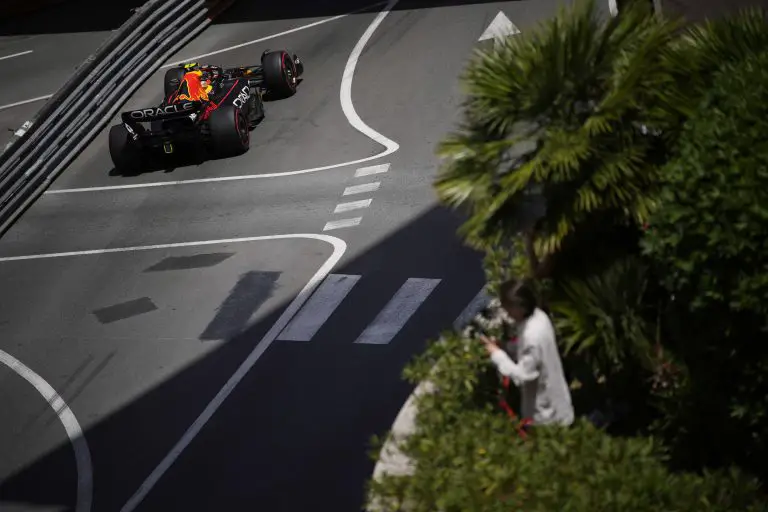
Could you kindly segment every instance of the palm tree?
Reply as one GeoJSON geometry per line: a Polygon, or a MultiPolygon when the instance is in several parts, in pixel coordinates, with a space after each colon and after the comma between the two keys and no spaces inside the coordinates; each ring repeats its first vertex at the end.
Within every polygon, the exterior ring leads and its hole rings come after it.
{"type": "Polygon", "coordinates": [[[547,256],[559,251],[567,238],[591,225],[644,224],[653,205],[655,177],[666,145],[655,129],[664,118],[655,109],[655,92],[673,80],[662,63],[664,54],[681,23],[656,16],[642,1],[624,9],[618,17],[606,19],[599,15],[592,0],[586,0],[567,10],[562,7],[557,16],[534,31],[509,38],[492,50],[478,52],[462,77],[467,93],[460,129],[442,142],[437,155],[446,159],[435,183],[440,199],[452,207],[467,208],[470,217],[461,230],[470,245],[485,249],[505,243],[522,230],[518,220],[531,190],[542,196],[547,210],[528,233],[530,261],[536,266],[537,256],[547,256]]]}

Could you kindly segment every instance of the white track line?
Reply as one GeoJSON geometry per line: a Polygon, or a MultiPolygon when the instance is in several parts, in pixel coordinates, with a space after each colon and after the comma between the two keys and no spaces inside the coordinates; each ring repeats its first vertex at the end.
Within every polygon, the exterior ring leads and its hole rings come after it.
{"type": "Polygon", "coordinates": [[[50,94],[48,95],[42,96],[9,104],[4,105],[0,105],[0,110],[10,109],[11,108],[38,101],[45,100],[53,96],[50,94]]]}
{"type": "Polygon", "coordinates": [[[372,200],[371,198],[363,200],[342,203],[338,204],[335,209],[333,213],[342,213],[346,212],[370,207],[372,200]]]}
{"type": "MultiPolygon", "coordinates": [[[[318,234],[287,234],[214,241],[210,241],[128,248],[116,251],[112,250],[104,250],[100,252],[121,252],[148,249],[243,242],[261,240],[294,239],[307,239],[323,241],[333,245],[333,252],[287,307],[275,323],[226,383],[182,436],[176,444],[151,473],[136,492],[122,508],[121,512],[133,511],[142,501],[153,487],[192,441],[234,389],[256,363],[303,305],[315,289],[327,276],[345,253],[347,246],[343,240],[333,236],[318,234]]],[[[98,254],[99,251],[81,251],[75,254],[98,254]]],[[[57,256],[74,254],[76,253],[61,253],[57,256]]]]}
{"type": "Polygon", "coordinates": [[[17,57],[33,53],[33,50],[27,50],[29,51],[25,51],[0,57],[0,61],[17,57]]]}
{"type": "Polygon", "coordinates": [[[389,162],[384,164],[381,164],[372,166],[364,167],[357,169],[354,176],[357,178],[371,175],[375,174],[384,173],[388,172],[390,166],[389,162]]]}
{"type": "Polygon", "coordinates": [[[77,474],[77,491],[76,512],[89,512],[91,508],[93,485],[93,476],[90,453],[84,434],[75,416],[67,404],[52,387],[43,378],[10,354],[0,350],[0,363],[4,364],[34,387],[56,413],[66,432],[74,451],[77,474]]]}
{"type": "Polygon", "coordinates": [[[279,341],[310,341],[320,328],[330,317],[361,277],[360,275],[331,274],[324,281],[301,310],[281,333],[277,339],[279,341]]]}
{"type": "Polygon", "coordinates": [[[330,221],[325,224],[323,231],[327,231],[336,229],[340,229],[357,226],[361,223],[363,217],[354,217],[356,218],[343,219],[334,221],[330,221]]]}
{"type": "Polygon", "coordinates": [[[359,344],[388,344],[397,334],[440,282],[440,279],[409,278],[381,311],[374,320],[362,333],[354,343],[359,344]]]}
{"type": "Polygon", "coordinates": [[[263,174],[232,176],[136,184],[47,190],[44,195],[55,194],[121,190],[220,182],[292,176],[339,168],[363,163],[378,159],[393,153],[399,149],[399,144],[374,130],[364,123],[355,110],[353,105],[351,89],[357,64],[363,50],[375,31],[399,0],[390,0],[386,6],[376,17],[353,49],[346,64],[341,82],[340,99],[343,111],[349,122],[354,128],[386,148],[383,151],[375,155],[355,160],[323,166],[297,170],[263,174]]]}
{"type": "Polygon", "coordinates": [[[453,324],[454,330],[460,330],[464,328],[474,316],[480,312],[489,302],[491,299],[484,286],[470,302],[456,319],[453,324]]]}
{"type": "Polygon", "coordinates": [[[329,241],[336,238],[327,235],[315,234],[289,234],[287,235],[268,235],[249,237],[199,241],[163,244],[102,249],[77,251],[54,253],[47,253],[18,256],[0,257],[0,263],[7,262],[42,259],[118,253],[134,252],[150,250],[165,249],[171,249],[211,245],[241,243],[270,240],[304,238],[329,241]]]}
{"type": "Polygon", "coordinates": [[[373,182],[359,185],[355,185],[346,187],[343,193],[344,196],[362,193],[372,192],[378,190],[380,186],[380,182],[373,182]]]}
{"type": "Polygon", "coordinates": [[[234,50],[280,37],[300,31],[318,26],[350,16],[384,4],[387,2],[381,1],[353,11],[300,26],[281,32],[266,36],[222,49],[208,53],[186,58],[163,66],[163,68],[168,68],[190,62],[194,62],[206,57],[234,50]]]}
{"type": "MultiPolygon", "coordinates": [[[[161,69],[173,67],[188,62],[230,51],[269,40],[334,21],[369,9],[383,4],[386,2],[377,2],[366,7],[330,18],[323,19],[318,21],[264,37],[212,52],[188,58],[162,66],[161,69]]],[[[53,95],[48,95],[42,97],[26,100],[8,105],[0,106],[0,110],[10,108],[49,98],[53,95]]],[[[0,57],[1,60],[23,55],[32,52],[31,50],[26,52],[0,57]]],[[[165,182],[170,185],[180,184],[173,182],[165,182]]],[[[92,188],[93,191],[101,190],[101,188],[92,188]]],[[[86,190],[77,189],[76,191],[81,192],[86,190]]]]}

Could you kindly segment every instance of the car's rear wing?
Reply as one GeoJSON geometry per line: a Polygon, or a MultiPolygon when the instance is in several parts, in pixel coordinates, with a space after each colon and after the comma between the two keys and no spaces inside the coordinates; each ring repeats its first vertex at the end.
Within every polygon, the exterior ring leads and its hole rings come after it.
{"type": "Polygon", "coordinates": [[[185,117],[193,113],[198,109],[200,102],[192,101],[187,101],[165,106],[153,107],[123,112],[121,116],[123,123],[151,122],[185,117]]]}

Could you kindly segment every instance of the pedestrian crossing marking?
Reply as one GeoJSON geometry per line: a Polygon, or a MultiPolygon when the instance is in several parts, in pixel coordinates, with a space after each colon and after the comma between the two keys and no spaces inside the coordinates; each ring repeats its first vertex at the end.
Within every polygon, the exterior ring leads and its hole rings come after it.
{"type": "Polygon", "coordinates": [[[330,274],[326,278],[307,301],[299,312],[289,323],[276,340],[295,341],[310,341],[320,328],[328,319],[362,276],[358,275],[330,274]]]}
{"type": "Polygon", "coordinates": [[[441,281],[440,279],[409,278],[372,322],[355,341],[356,344],[388,344],[402,328],[441,281]]]}

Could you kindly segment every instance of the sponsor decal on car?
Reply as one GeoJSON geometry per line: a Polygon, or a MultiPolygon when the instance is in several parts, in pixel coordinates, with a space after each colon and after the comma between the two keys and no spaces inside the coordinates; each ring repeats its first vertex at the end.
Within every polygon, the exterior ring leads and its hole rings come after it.
{"type": "Polygon", "coordinates": [[[165,116],[170,114],[181,113],[194,109],[194,103],[183,103],[181,104],[176,104],[163,107],[148,108],[129,112],[130,118],[138,120],[165,116]]]}
{"type": "Polygon", "coordinates": [[[233,100],[233,104],[236,108],[241,109],[246,103],[250,97],[250,86],[246,85],[242,89],[238,96],[233,100]]]}

